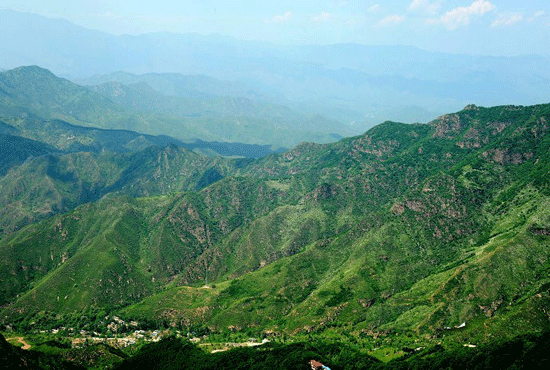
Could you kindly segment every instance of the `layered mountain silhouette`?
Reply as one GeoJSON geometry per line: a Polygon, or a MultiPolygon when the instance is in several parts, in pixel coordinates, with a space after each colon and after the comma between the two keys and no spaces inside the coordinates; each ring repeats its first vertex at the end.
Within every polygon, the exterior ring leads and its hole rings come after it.
{"type": "MultiPolygon", "coordinates": [[[[145,83],[126,86],[115,82],[89,88],[58,77],[49,71],[37,66],[26,66],[0,73],[0,117],[26,117],[30,115],[48,119],[58,119],[77,125],[97,128],[130,130],[155,135],[167,135],[188,143],[200,141],[238,143],[258,145],[277,150],[306,141],[331,142],[353,132],[344,126],[320,116],[310,117],[296,113],[287,107],[264,102],[256,102],[245,97],[219,95],[212,82],[200,93],[205,96],[191,96],[202,89],[196,88],[188,89],[189,85],[195,78],[178,75],[158,75],[150,81],[143,75],[145,83]],[[182,89],[183,96],[172,96],[169,88],[182,89]],[[167,90],[155,90],[148,83],[158,88],[157,84],[168,83],[167,90]]],[[[240,153],[236,155],[257,156],[253,154],[240,153]]]]}
{"type": "Polygon", "coordinates": [[[0,42],[0,67],[12,68],[22,65],[41,65],[58,75],[70,78],[87,79],[95,75],[100,77],[118,70],[139,75],[154,73],[172,73],[209,76],[220,80],[238,82],[236,87],[246,85],[254,93],[243,95],[248,98],[269,97],[271,103],[284,105],[302,114],[313,116],[317,114],[350,127],[357,134],[386,119],[410,122],[424,122],[446,112],[455,111],[471,102],[481,105],[521,104],[526,105],[546,102],[550,83],[547,58],[540,56],[526,56],[504,57],[457,55],[424,51],[412,47],[387,45],[373,46],[353,44],[319,45],[277,45],[270,43],[243,41],[216,35],[154,33],[134,36],[123,35],[117,36],[83,28],[61,19],[51,19],[33,14],[2,10],[0,14],[0,31],[4,36],[0,42]]]}

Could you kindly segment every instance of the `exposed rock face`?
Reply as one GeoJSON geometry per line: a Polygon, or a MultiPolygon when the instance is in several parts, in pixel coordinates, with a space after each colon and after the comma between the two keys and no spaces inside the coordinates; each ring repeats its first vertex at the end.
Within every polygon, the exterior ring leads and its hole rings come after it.
{"type": "Polygon", "coordinates": [[[432,137],[435,138],[446,138],[450,139],[455,137],[460,131],[462,127],[461,119],[458,114],[448,114],[450,115],[441,116],[430,124],[435,127],[435,131],[432,137]]]}
{"type": "Polygon", "coordinates": [[[501,165],[508,164],[512,164],[517,165],[522,163],[530,159],[535,155],[531,152],[520,153],[505,149],[495,148],[497,149],[491,149],[487,151],[482,153],[483,156],[501,165]]]}

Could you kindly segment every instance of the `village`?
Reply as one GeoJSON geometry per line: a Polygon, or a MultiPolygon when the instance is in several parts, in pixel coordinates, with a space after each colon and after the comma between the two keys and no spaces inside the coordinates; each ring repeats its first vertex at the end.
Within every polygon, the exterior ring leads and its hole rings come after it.
{"type": "MultiPolygon", "coordinates": [[[[105,317],[111,321],[105,325],[105,330],[101,332],[90,330],[77,329],[63,326],[47,330],[38,330],[38,334],[66,338],[70,343],[72,348],[81,348],[96,344],[102,343],[118,349],[122,349],[151,342],[157,342],[166,337],[173,336],[185,338],[203,348],[208,352],[215,353],[229,350],[233,348],[242,347],[252,347],[262,345],[271,341],[266,338],[260,340],[253,338],[247,338],[240,342],[233,341],[229,342],[211,342],[209,335],[198,335],[194,332],[188,332],[172,329],[154,330],[150,329],[146,330],[140,328],[140,323],[134,320],[130,321],[126,321],[116,316],[111,317],[105,317]]],[[[30,348],[30,344],[26,344],[30,348]]],[[[13,337],[17,339],[20,337],[13,337]]]]}

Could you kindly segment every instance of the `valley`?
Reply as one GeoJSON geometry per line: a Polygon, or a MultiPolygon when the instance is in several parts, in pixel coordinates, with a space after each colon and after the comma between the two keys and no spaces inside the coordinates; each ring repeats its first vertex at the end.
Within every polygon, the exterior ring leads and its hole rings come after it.
{"type": "Polygon", "coordinates": [[[0,186],[0,322],[7,331],[32,342],[33,350],[20,353],[56,355],[51,360],[85,367],[126,366],[156,345],[167,351],[189,351],[199,358],[208,352],[237,347],[208,355],[211,360],[240,353],[246,359],[301,347],[296,353],[328,356],[341,369],[354,358],[367,368],[399,366],[400,361],[425,361],[437,350],[441,359],[468,359],[467,351],[475,353],[526,341],[542,342],[548,332],[550,318],[546,309],[550,301],[550,185],[550,105],[478,107],[474,104],[426,123],[383,122],[362,134],[326,143],[303,142],[283,152],[249,143],[224,144],[224,149],[202,140],[195,149],[179,138],[80,125],[90,112],[100,112],[107,103],[86,88],[63,81],[36,67],[17,70],[23,80],[26,72],[59,84],[56,91],[87,91],[85,116],[42,117],[40,108],[9,98],[0,105],[2,150],[0,186]],[[242,346],[236,343],[263,343],[263,346],[242,346]],[[334,351],[347,351],[343,362],[334,351]],[[235,150],[232,156],[214,150],[235,150]]]}
{"type": "Polygon", "coordinates": [[[146,370],[277,369],[296,370],[547,369],[550,359],[550,66],[550,3],[542,1],[480,0],[393,0],[385,2],[342,0],[260,2],[256,1],[54,1],[31,0],[0,6],[0,284],[0,369],[146,370]]]}

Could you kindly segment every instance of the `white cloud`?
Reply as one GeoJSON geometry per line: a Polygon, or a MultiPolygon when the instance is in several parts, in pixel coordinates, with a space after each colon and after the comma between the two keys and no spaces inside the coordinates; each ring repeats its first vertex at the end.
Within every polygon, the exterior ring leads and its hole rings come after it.
{"type": "Polygon", "coordinates": [[[491,27],[498,27],[511,26],[520,22],[524,19],[524,15],[517,13],[507,13],[503,14],[499,14],[497,19],[496,19],[491,23],[491,27]]]}
{"type": "Polygon", "coordinates": [[[542,10],[539,10],[531,17],[526,20],[529,22],[531,22],[538,18],[539,18],[546,15],[546,12],[542,10]]]}
{"type": "Polygon", "coordinates": [[[271,21],[277,23],[284,23],[289,21],[292,17],[292,13],[293,12],[287,11],[282,15],[277,15],[272,18],[271,21]]]}
{"type": "Polygon", "coordinates": [[[469,24],[472,15],[480,16],[495,9],[494,4],[487,0],[477,0],[467,7],[458,7],[449,11],[438,19],[429,20],[427,23],[434,24],[443,24],[448,30],[454,30],[461,26],[465,26],[469,24]]]}
{"type": "Polygon", "coordinates": [[[377,12],[381,10],[381,6],[378,4],[374,4],[376,5],[373,5],[368,8],[367,7],[367,12],[369,13],[373,13],[377,12]]]}
{"type": "Polygon", "coordinates": [[[373,26],[376,27],[382,27],[394,25],[401,23],[405,20],[405,16],[397,15],[390,15],[382,19],[373,26]]]}
{"type": "Polygon", "coordinates": [[[416,10],[425,7],[427,4],[428,6],[428,0],[413,0],[411,4],[409,5],[408,9],[411,10],[416,10]]]}
{"type": "Polygon", "coordinates": [[[312,17],[312,21],[316,23],[325,22],[326,22],[332,18],[333,16],[332,14],[324,11],[317,15],[316,15],[312,17]]]}
{"type": "Polygon", "coordinates": [[[432,2],[428,0],[413,0],[411,4],[409,5],[408,10],[411,11],[419,11],[426,12],[432,14],[436,14],[439,10],[441,7],[441,1],[439,0],[432,2]]]}

